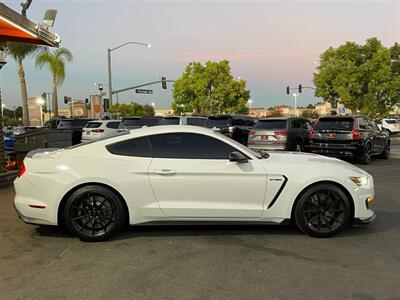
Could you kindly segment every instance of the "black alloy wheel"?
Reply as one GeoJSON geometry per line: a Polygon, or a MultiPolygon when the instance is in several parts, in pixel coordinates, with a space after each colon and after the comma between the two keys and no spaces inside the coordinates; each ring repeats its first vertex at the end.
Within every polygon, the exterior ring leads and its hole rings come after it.
{"type": "Polygon", "coordinates": [[[110,190],[102,186],[91,185],[83,187],[72,193],[68,199],[64,208],[64,222],[69,231],[84,241],[103,241],[121,230],[124,224],[126,216],[125,209],[117,195],[110,190]]]}
{"type": "Polygon", "coordinates": [[[302,142],[301,141],[297,141],[294,146],[294,151],[299,152],[303,152],[304,147],[302,142]]]}
{"type": "Polygon", "coordinates": [[[390,157],[390,142],[387,142],[383,151],[379,156],[381,158],[385,159],[389,159],[390,157]]]}
{"type": "Polygon", "coordinates": [[[369,164],[371,160],[371,143],[368,142],[365,146],[364,150],[362,154],[362,156],[359,161],[362,164],[369,164]]]}
{"type": "Polygon", "coordinates": [[[294,214],[297,226],[304,232],[314,237],[329,237],[340,231],[347,224],[350,217],[350,206],[348,197],[346,195],[341,189],[334,185],[330,184],[321,184],[313,186],[303,194],[297,203],[294,214]]]}

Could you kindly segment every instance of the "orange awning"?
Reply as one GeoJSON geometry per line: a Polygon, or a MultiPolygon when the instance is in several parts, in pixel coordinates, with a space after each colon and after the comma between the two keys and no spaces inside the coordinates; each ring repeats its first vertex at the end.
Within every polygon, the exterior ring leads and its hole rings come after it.
{"type": "Polygon", "coordinates": [[[58,36],[48,31],[47,28],[40,24],[35,23],[1,3],[0,4],[0,41],[10,41],[26,43],[31,44],[36,44],[49,46],[58,47],[60,41],[58,36]]]}

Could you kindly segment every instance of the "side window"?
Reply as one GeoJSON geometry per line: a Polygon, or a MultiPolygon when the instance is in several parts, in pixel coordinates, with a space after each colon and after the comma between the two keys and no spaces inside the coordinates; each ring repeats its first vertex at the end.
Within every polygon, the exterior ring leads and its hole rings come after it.
{"type": "Polygon", "coordinates": [[[246,126],[246,124],[244,120],[240,119],[233,119],[232,124],[234,126],[246,126]]]}
{"type": "Polygon", "coordinates": [[[292,120],[291,123],[291,127],[289,128],[296,129],[300,129],[301,127],[301,120],[292,120]]]}
{"type": "Polygon", "coordinates": [[[188,117],[187,120],[187,125],[193,125],[197,126],[198,125],[197,118],[192,118],[188,117]]]}
{"type": "Polygon", "coordinates": [[[364,129],[364,130],[368,129],[368,123],[366,119],[362,118],[358,118],[359,128],[360,129],[364,129]]]}
{"type": "Polygon", "coordinates": [[[148,157],[152,157],[152,153],[150,145],[147,137],[140,137],[142,138],[137,138],[119,142],[106,146],[106,148],[109,152],[113,154],[125,156],[148,157]]]}
{"type": "Polygon", "coordinates": [[[108,122],[106,125],[107,128],[117,129],[119,126],[120,122],[108,122]]]}
{"type": "Polygon", "coordinates": [[[250,119],[247,119],[245,120],[246,126],[253,127],[254,125],[254,120],[250,119]]]}
{"type": "Polygon", "coordinates": [[[149,139],[151,146],[154,152],[154,157],[161,158],[197,159],[228,159],[230,153],[234,151],[238,151],[237,149],[217,139],[205,135],[188,133],[171,133],[169,134],[162,134],[150,136],[149,139]]]}
{"type": "Polygon", "coordinates": [[[310,122],[306,120],[303,120],[302,123],[302,128],[304,129],[311,130],[312,128],[312,126],[310,122]]]}

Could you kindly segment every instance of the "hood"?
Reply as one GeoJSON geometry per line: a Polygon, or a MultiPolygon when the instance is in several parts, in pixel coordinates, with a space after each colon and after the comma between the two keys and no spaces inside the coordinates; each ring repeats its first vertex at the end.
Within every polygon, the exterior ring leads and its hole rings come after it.
{"type": "Polygon", "coordinates": [[[270,156],[270,160],[277,164],[289,164],[293,166],[298,165],[300,171],[308,166],[319,166],[322,168],[327,165],[341,167],[367,175],[369,175],[366,171],[354,165],[342,160],[336,158],[324,156],[316,154],[299,152],[267,152],[270,156]]]}

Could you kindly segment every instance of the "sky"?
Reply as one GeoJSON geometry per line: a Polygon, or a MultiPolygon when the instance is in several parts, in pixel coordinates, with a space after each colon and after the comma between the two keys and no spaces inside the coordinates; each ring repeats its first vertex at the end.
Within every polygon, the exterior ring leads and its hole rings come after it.
{"type": "MultiPolygon", "coordinates": [[[[66,95],[76,99],[83,99],[97,92],[96,83],[107,83],[107,50],[128,41],[135,41],[152,44],[151,48],[134,45],[129,45],[112,52],[113,89],[118,89],[158,80],[163,76],[173,80],[180,77],[186,65],[192,61],[216,61],[226,59],[230,61],[233,76],[245,79],[253,101],[253,107],[267,107],[275,105],[293,105],[293,95],[286,95],[286,86],[296,87],[300,84],[312,87],[312,78],[319,55],[330,46],[337,47],[348,40],[363,44],[368,37],[377,37],[387,47],[400,40],[400,1],[310,0],[253,1],[237,0],[225,1],[197,0],[179,1],[91,0],[81,1],[73,0],[55,1],[33,0],[27,18],[41,22],[45,9],[58,9],[55,25],[51,30],[61,37],[61,46],[70,49],[74,56],[73,62],[67,65],[66,78],[59,90],[59,102],[66,95]]],[[[7,56],[8,64],[0,71],[0,84],[4,103],[9,107],[20,104],[20,94],[16,63],[7,56]]],[[[51,91],[51,76],[47,69],[39,70],[35,66],[32,56],[24,62],[29,98],[51,91]]],[[[126,103],[133,100],[143,104],[154,102],[157,107],[170,107],[172,96],[170,83],[165,91],[159,84],[151,86],[154,91],[153,95],[140,95],[130,91],[119,94],[119,100],[126,103]]],[[[297,100],[300,106],[318,101],[311,90],[304,90],[297,100]]],[[[21,0],[3,2],[19,12],[21,0]]]]}

